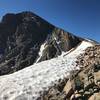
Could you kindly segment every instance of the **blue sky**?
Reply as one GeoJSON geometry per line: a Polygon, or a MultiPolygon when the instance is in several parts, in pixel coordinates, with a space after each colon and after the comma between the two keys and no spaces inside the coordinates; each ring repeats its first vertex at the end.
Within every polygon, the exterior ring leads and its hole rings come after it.
{"type": "Polygon", "coordinates": [[[100,0],[0,0],[0,18],[7,13],[16,13],[24,11],[31,11],[35,13],[43,18],[54,25],[58,26],[58,27],[62,28],[67,31],[74,33],[74,34],[83,37],[87,38],[85,37],[91,38],[100,42],[100,0]]]}

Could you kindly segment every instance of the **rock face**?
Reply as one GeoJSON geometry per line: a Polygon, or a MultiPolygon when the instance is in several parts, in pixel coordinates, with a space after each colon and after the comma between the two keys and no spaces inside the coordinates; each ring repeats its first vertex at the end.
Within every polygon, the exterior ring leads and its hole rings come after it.
{"type": "Polygon", "coordinates": [[[50,24],[38,16],[33,13],[29,12],[21,12],[23,13],[13,14],[6,14],[3,18],[0,24],[0,75],[8,74],[24,68],[35,63],[39,62],[56,57],[64,52],[68,51],[73,48],[77,46],[83,39],[80,38],[75,36],[70,33],[56,27],[50,24]]]}

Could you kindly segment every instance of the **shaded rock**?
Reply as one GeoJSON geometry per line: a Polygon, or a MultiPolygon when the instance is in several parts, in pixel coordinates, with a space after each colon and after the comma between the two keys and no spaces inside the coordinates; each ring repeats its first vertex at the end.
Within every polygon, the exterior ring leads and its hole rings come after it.
{"type": "Polygon", "coordinates": [[[83,39],[73,35],[74,34],[72,34],[54,26],[50,24],[46,21],[38,16],[31,12],[21,12],[23,13],[13,14],[11,13],[4,15],[0,24],[0,64],[0,75],[9,74],[15,72],[35,63],[50,59],[51,59],[60,55],[64,52],[68,51],[73,48],[77,46],[83,39]],[[44,50],[41,46],[44,45],[45,44],[44,50]],[[12,62],[9,61],[11,60],[13,61],[13,65],[12,66],[12,62]],[[40,53],[41,49],[42,51],[40,55],[40,53]]]}

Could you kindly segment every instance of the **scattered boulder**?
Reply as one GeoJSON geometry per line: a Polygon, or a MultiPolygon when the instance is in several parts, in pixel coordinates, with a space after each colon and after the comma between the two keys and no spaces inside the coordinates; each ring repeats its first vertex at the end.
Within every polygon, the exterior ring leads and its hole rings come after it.
{"type": "MultiPolygon", "coordinates": [[[[55,97],[52,93],[53,99],[54,100],[100,100],[100,76],[99,78],[100,74],[100,45],[95,45],[95,46],[87,48],[85,51],[85,53],[78,57],[76,63],[77,61],[78,66],[81,68],[80,71],[76,72],[78,71],[74,72],[74,71],[71,73],[69,78],[65,85],[64,84],[63,89],[61,92],[57,87],[56,90],[58,90],[56,93],[53,93],[57,95],[56,96],[56,99],[55,97]],[[60,99],[60,97],[64,97],[64,99],[60,99]]],[[[48,93],[44,96],[48,97],[48,94],[51,92],[46,92],[48,93]]],[[[54,89],[56,89],[53,86],[52,88],[54,89]]],[[[45,99],[43,100],[47,100],[49,99],[45,99]]],[[[60,82],[59,84],[61,84],[60,82]]],[[[51,100],[50,98],[49,100],[51,100]]]]}

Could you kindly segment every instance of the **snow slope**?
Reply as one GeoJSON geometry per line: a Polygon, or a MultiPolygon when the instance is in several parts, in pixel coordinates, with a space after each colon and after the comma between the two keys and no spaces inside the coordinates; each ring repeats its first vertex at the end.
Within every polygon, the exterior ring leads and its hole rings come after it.
{"type": "Polygon", "coordinates": [[[89,42],[83,41],[77,48],[70,53],[64,53],[64,55],[62,55],[56,58],[49,60],[38,63],[23,69],[19,71],[9,75],[1,76],[0,77],[0,100],[35,100],[41,95],[39,94],[48,89],[51,85],[52,86],[57,83],[59,79],[64,79],[64,77],[67,77],[70,73],[70,71],[75,70],[80,68],[78,67],[77,67],[75,62],[76,62],[77,59],[76,58],[82,53],[84,53],[84,50],[88,47],[93,45],[89,42]]]}

